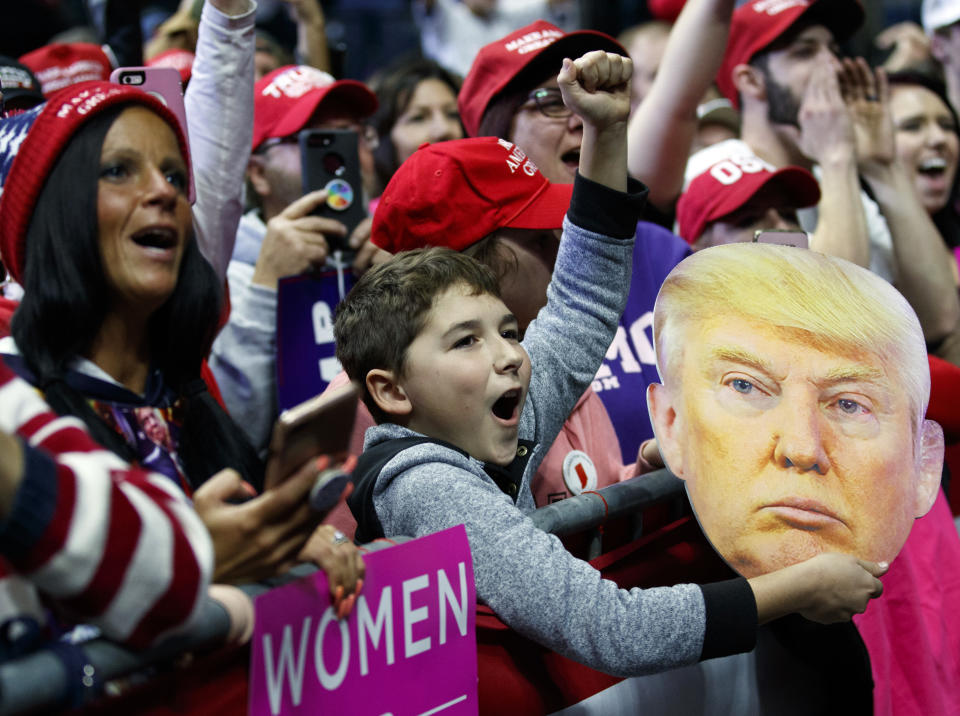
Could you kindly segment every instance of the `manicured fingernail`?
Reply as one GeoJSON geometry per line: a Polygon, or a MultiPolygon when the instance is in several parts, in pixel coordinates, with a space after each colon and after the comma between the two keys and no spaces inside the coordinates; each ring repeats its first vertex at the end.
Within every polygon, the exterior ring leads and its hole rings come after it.
{"type": "Polygon", "coordinates": [[[364,580],[362,578],[358,578],[356,583],[355,594],[355,595],[359,595],[361,592],[364,584],[364,580]]]}
{"type": "Polygon", "coordinates": [[[349,615],[352,611],[356,601],[356,594],[351,594],[345,601],[346,606],[345,615],[349,615]]]}

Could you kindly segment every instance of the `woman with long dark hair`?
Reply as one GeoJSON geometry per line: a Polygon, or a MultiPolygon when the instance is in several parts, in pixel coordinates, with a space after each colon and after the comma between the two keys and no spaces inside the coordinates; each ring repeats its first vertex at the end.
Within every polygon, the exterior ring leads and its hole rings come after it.
{"type": "MultiPolygon", "coordinates": [[[[909,174],[918,199],[929,214],[944,243],[943,260],[950,264],[956,283],[960,288],[960,193],[958,189],[958,163],[960,159],[960,126],[956,111],[950,104],[944,84],[934,71],[924,66],[919,68],[902,70],[888,75],[890,91],[890,109],[893,121],[898,158],[909,174]]],[[[929,348],[933,354],[960,366],[960,327],[929,348]]]]}
{"type": "Polygon", "coordinates": [[[216,581],[250,581],[289,567],[299,558],[314,557],[350,590],[363,566],[355,553],[312,538],[317,520],[304,499],[317,474],[317,466],[307,466],[280,487],[242,505],[229,505],[226,499],[243,494],[243,483],[261,486],[263,466],[234,423],[207,391],[199,370],[221,320],[221,282],[196,245],[187,193],[190,178],[188,145],[176,119],[159,101],[141,91],[108,83],[94,82],[75,85],[56,95],[45,105],[5,121],[2,130],[11,140],[0,158],[0,174],[5,190],[0,201],[0,252],[12,277],[24,286],[25,296],[12,321],[12,336],[0,341],[0,352],[11,366],[37,388],[58,413],[81,418],[96,440],[122,457],[167,474],[189,494],[198,489],[194,502],[214,540],[216,581]],[[165,447],[148,438],[157,429],[139,424],[143,406],[155,420],[162,420],[171,439],[165,447]],[[309,540],[313,554],[301,551],[309,540]]]}
{"type": "Polygon", "coordinates": [[[960,213],[957,208],[957,184],[958,154],[960,150],[960,127],[955,109],[950,105],[944,83],[930,71],[904,70],[889,75],[891,108],[896,134],[896,147],[901,160],[911,172],[920,200],[930,214],[948,247],[953,248],[960,246],[960,213]]]}

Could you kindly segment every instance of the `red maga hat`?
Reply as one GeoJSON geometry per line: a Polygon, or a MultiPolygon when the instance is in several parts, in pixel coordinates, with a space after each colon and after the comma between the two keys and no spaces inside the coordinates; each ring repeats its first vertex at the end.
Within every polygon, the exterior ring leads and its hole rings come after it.
{"type": "Polygon", "coordinates": [[[47,97],[64,88],[77,83],[86,81],[107,80],[113,68],[111,59],[100,46],[90,43],[56,43],[43,46],[20,57],[20,61],[31,69],[40,81],[43,93],[47,97]]]}
{"type": "Polygon", "coordinates": [[[774,42],[800,20],[815,16],[815,22],[829,28],[837,41],[844,41],[859,28],[864,19],[864,11],[858,0],[768,0],[753,0],[736,9],[733,14],[727,49],[716,79],[717,85],[723,95],[739,110],[739,98],[732,76],[734,67],[747,63],[758,53],[774,42]]]}
{"type": "MultiPolygon", "coordinates": [[[[527,68],[535,65],[543,68],[546,74],[559,74],[563,57],[575,59],[588,51],[604,50],[627,56],[627,51],[613,38],[603,33],[585,30],[566,33],[547,21],[539,20],[481,48],[468,73],[458,96],[458,106],[462,122],[469,136],[476,136],[483,116],[490,102],[527,68]]],[[[533,82],[539,83],[540,77],[533,82]]]]}
{"type": "Polygon", "coordinates": [[[820,199],[820,190],[816,180],[811,173],[801,167],[790,167],[778,170],[757,157],[752,157],[747,161],[738,161],[727,159],[717,162],[693,179],[677,203],[678,233],[692,245],[700,236],[708,224],[737,210],[763,191],[775,192],[780,197],[787,197],[788,201],[779,201],[776,205],[787,205],[794,209],[816,205],[820,199]]]}
{"type": "Polygon", "coordinates": [[[551,184],[519,147],[503,139],[487,137],[448,141],[422,146],[400,166],[385,189],[374,215],[372,233],[373,244],[392,253],[430,246],[444,246],[460,251],[499,229],[510,228],[539,230],[560,228],[571,199],[573,184],[551,184]]]}
{"type": "Polygon", "coordinates": [[[280,67],[263,77],[254,86],[254,126],[252,148],[256,149],[265,139],[289,136],[303,129],[321,103],[337,101],[345,114],[360,119],[368,117],[376,111],[378,104],[375,94],[361,82],[353,80],[336,80],[327,73],[309,66],[290,66],[280,67]]]}

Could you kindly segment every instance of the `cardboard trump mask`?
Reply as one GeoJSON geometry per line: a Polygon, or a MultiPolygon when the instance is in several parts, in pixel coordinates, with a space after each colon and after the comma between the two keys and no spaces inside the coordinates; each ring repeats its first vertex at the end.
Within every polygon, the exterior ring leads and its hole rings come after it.
{"type": "Polygon", "coordinates": [[[903,546],[914,520],[930,510],[939,488],[943,457],[943,434],[939,425],[924,418],[931,386],[922,328],[909,304],[892,286],[868,271],[843,260],[798,248],[746,243],[712,247],[688,257],[670,273],[659,292],[654,313],[654,338],[661,383],[648,386],[648,403],[660,450],[669,468],[683,480],[702,529],[723,558],[745,577],[763,574],[826,552],[842,552],[873,561],[891,561],[903,546]]]}

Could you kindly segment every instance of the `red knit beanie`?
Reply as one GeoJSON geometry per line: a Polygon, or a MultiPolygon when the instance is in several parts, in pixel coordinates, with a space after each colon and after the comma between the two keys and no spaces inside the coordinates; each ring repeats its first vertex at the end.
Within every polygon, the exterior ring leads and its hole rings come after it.
{"type": "Polygon", "coordinates": [[[103,81],[92,81],[72,85],[56,93],[45,103],[25,113],[0,121],[0,252],[0,257],[11,276],[21,283],[24,267],[26,235],[39,195],[53,166],[75,133],[89,120],[104,110],[115,105],[135,103],[150,109],[166,121],[175,132],[180,148],[189,168],[189,149],[176,117],[157,99],[139,89],[103,81]]]}

